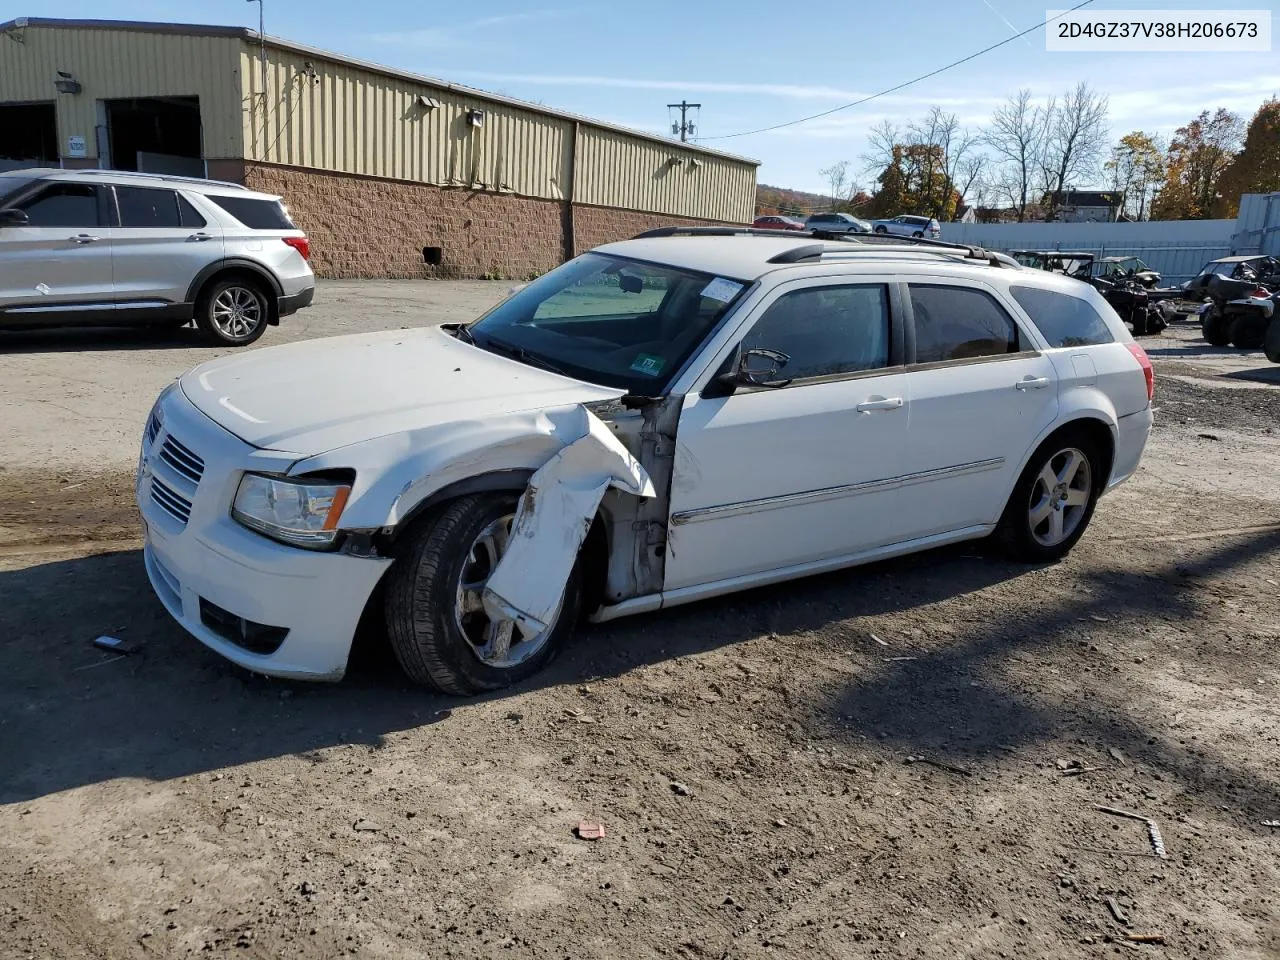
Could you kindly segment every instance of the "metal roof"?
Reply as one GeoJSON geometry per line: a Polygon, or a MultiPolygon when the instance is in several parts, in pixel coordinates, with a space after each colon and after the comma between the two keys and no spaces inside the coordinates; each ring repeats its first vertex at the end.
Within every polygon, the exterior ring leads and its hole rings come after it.
{"type": "Polygon", "coordinates": [[[0,23],[0,34],[31,27],[38,28],[127,31],[178,35],[237,38],[256,44],[264,41],[267,46],[393,78],[423,84],[461,95],[583,124],[662,144],[672,149],[683,149],[754,166],[761,165],[757,160],[680,141],[502,95],[312,47],[269,35],[262,36],[254,29],[232,26],[158,22],[24,17],[0,23]]]}

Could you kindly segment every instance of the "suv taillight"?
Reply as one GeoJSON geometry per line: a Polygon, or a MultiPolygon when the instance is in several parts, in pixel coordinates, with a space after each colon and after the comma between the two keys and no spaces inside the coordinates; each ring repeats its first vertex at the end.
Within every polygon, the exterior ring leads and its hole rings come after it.
{"type": "Polygon", "coordinates": [[[283,242],[298,251],[305,261],[309,259],[310,250],[309,239],[305,237],[283,237],[283,242]]]}
{"type": "Polygon", "coordinates": [[[1154,373],[1153,366],[1144,349],[1137,343],[1131,342],[1126,344],[1129,351],[1139,362],[1145,378],[1148,400],[1152,400],[1154,396],[1154,373]]]}

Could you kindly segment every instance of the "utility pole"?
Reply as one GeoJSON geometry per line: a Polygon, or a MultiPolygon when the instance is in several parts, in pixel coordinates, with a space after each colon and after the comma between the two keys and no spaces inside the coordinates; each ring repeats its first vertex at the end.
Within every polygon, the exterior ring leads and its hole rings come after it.
{"type": "Polygon", "coordinates": [[[687,114],[690,109],[697,110],[701,108],[701,104],[695,103],[688,103],[683,100],[678,104],[668,104],[668,109],[680,109],[680,123],[672,123],[672,134],[678,134],[682,142],[687,142],[689,136],[696,133],[696,124],[687,120],[687,114]]]}
{"type": "Polygon", "coordinates": [[[257,2],[259,6],[259,33],[262,105],[263,121],[262,161],[266,161],[267,142],[269,134],[268,101],[268,93],[267,88],[268,76],[267,57],[265,37],[265,0],[245,0],[251,3],[257,2]]]}

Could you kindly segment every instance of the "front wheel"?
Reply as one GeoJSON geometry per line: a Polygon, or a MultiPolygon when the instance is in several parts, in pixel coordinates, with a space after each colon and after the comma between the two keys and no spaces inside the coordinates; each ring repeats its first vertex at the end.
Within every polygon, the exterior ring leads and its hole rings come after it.
{"type": "Polygon", "coordinates": [[[1263,349],[1268,360],[1273,363],[1280,363],[1280,319],[1274,318],[1269,324],[1264,338],[1263,349]]]}
{"type": "Polygon", "coordinates": [[[269,307],[266,297],[257,285],[241,278],[231,278],[215,282],[203,293],[196,306],[195,317],[197,327],[207,341],[217,346],[243,346],[253,343],[263,335],[269,322],[269,307]]]}
{"type": "Polygon", "coordinates": [[[876,226],[874,229],[874,233],[884,235],[888,233],[887,228],[883,226],[876,226]]]}
{"type": "Polygon", "coordinates": [[[916,231],[912,233],[912,238],[923,238],[923,234],[922,231],[916,231]]]}
{"type": "Polygon", "coordinates": [[[1202,322],[1202,335],[1206,342],[1217,347],[1227,346],[1230,340],[1229,327],[1223,316],[1218,310],[1214,309],[1204,315],[1202,322]]]}
{"type": "Polygon", "coordinates": [[[512,620],[490,620],[482,604],[484,586],[505,553],[517,505],[514,494],[463,497],[447,505],[428,525],[420,529],[389,574],[384,614],[393,651],[406,674],[418,684],[450,694],[465,696],[506,687],[538,672],[553,658],[574,628],[581,602],[581,570],[575,565],[553,623],[543,632],[529,635],[512,620]]]}
{"type": "Polygon", "coordinates": [[[1259,314],[1251,312],[1239,315],[1231,323],[1229,329],[1229,337],[1232,345],[1240,349],[1256,350],[1263,346],[1268,328],[1268,320],[1259,314]]]}
{"type": "Polygon", "coordinates": [[[1070,431],[1052,437],[1037,449],[1016,484],[997,528],[996,537],[1004,549],[1015,559],[1032,563],[1052,562],[1065,557],[1083,535],[1091,519],[1104,481],[1099,453],[1093,441],[1084,432],[1070,431]]]}

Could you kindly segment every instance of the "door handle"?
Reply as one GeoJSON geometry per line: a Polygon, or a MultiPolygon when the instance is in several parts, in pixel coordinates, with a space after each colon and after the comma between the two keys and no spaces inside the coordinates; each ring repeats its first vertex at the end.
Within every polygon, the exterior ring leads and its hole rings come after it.
{"type": "Polygon", "coordinates": [[[1015,383],[1016,389],[1024,391],[1034,389],[1036,390],[1043,389],[1049,386],[1050,380],[1046,377],[1027,376],[1015,383]]]}
{"type": "Polygon", "coordinates": [[[77,244],[82,245],[98,242],[101,238],[99,237],[86,234],[79,234],[68,239],[77,244]]]}
{"type": "Polygon", "coordinates": [[[212,239],[212,235],[202,232],[198,232],[191,235],[187,238],[190,241],[207,241],[212,239]]]}
{"type": "Polygon", "coordinates": [[[898,409],[904,406],[904,400],[900,397],[882,398],[868,400],[858,404],[855,408],[857,412],[866,413],[877,411],[898,409]]]}

